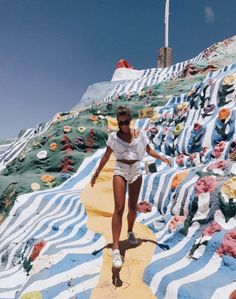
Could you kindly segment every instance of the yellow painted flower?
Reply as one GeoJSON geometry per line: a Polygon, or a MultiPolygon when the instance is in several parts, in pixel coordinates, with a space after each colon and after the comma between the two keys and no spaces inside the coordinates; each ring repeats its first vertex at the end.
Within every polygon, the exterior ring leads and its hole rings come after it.
{"type": "Polygon", "coordinates": [[[34,140],[32,146],[35,148],[39,146],[40,146],[40,142],[38,140],[34,140]]]}
{"type": "Polygon", "coordinates": [[[222,108],[219,112],[218,114],[218,118],[221,120],[224,120],[228,118],[230,114],[230,110],[226,108],[222,108]]]}
{"type": "Polygon", "coordinates": [[[50,150],[54,152],[55,151],[56,151],[58,146],[57,143],[51,143],[50,146],[50,150]]]}
{"type": "Polygon", "coordinates": [[[77,131],[81,133],[85,132],[86,131],[86,127],[80,126],[81,127],[77,127],[77,131]]]}
{"type": "Polygon", "coordinates": [[[44,183],[49,183],[55,180],[55,177],[52,175],[43,175],[42,174],[41,179],[44,183]]]}
{"type": "Polygon", "coordinates": [[[232,85],[233,84],[235,79],[234,75],[227,75],[224,79],[222,84],[225,85],[232,85]]]}
{"type": "Polygon", "coordinates": [[[226,181],[225,182],[222,188],[221,189],[222,193],[223,191],[225,195],[229,198],[236,198],[236,176],[235,176],[230,179],[226,181]]]}
{"type": "Polygon", "coordinates": [[[155,122],[158,120],[159,116],[160,115],[154,114],[152,117],[152,121],[155,122]]]}
{"type": "Polygon", "coordinates": [[[181,103],[177,106],[177,110],[180,111],[185,110],[183,109],[187,108],[188,104],[186,103],[181,103]]]}
{"type": "Polygon", "coordinates": [[[143,97],[144,95],[145,97],[145,91],[141,91],[140,93],[139,91],[139,96],[143,97]]]}
{"type": "Polygon", "coordinates": [[[174,136],[178,136],[181,131],[183,127],[184,126],[180,123],[178,124],[177,125],[173,131],[174,136]]]}
{"type": "Polygon", "coordinates": [[[152,118],[154,114],[154,109],[152,107],[148,107],[148,108],[141,109],[138,113],[139,113],[139,118],[152,118]]]}

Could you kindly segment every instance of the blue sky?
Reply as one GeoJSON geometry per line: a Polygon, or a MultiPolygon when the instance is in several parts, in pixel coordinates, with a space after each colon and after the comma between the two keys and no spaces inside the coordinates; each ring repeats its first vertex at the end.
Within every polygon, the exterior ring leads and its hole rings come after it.
{"type": "MultiPolygon", "coordinates": [[[[119,59],[124,58],[137,69],[156,67],[157,53],[164,44],[164,0],[148,0],[144,1],[130,0],[0,0],[0,139],[16,137],[21,128],[35,127],[37,123],[44,122],[53,117],[56,112],[69,110],[76,105],[89,85],[96,82],[109,81],[113,74],[115,65],[119,59]]],[[[201,51],[214,43],[235,35],[236,21],[235,15],[236,7],[236,0],[223,1],[219,0],[170,0],[170,34],[169,43],[173,50],[175,63],[195,56],[201,51]]]]}

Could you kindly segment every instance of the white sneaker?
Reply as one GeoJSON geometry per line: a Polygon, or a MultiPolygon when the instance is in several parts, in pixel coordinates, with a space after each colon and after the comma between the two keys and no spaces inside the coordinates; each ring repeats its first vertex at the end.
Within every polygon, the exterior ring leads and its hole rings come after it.
{"type": "Polygon", "coordinates": [[[119,249],[114,249],[112,252],[112,264],[114,268],[121,268],[123,263],[122,260],[119,249]]]}
{"type": "Polygon", "coordinates": [[[129,243],[132,245],[137,245],[138,243],[138,241],[134,233],[135,232],[130,231],[132,232],[128,232],[127,234],[129,243]]]}

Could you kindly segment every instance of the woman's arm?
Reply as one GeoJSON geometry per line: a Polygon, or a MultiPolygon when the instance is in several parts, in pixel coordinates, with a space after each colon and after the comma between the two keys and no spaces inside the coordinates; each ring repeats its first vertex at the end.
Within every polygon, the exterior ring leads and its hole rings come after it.
{"type": "Polygon", "coordinates": [[[106,151],[104,154],[94,174],[91,180],[91,186],[93,187],[100,172],[103,168],[109,159],[111,155],[111,154],[113,151],[108,145],[106,151]]]}
{"type": "Polygon", "coordinates": [[[154,158],[158,159],[166,163],[171,167],[171,163],[170,160],[164,157],[163,157],[160,155],[148,145],[147,144],[146,149],[147,154],[148,154],[154,158]]]}

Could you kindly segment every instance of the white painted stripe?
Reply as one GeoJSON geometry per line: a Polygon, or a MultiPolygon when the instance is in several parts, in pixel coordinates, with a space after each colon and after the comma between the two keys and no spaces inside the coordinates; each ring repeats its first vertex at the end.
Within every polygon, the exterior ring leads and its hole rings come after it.
{"type": "Polygon", "coordinates": [[[95,288],[97,285],[99,281],[99,275],[96,276],[90,279],[80,283],[75,286],[71,287],[71,288],[64,291],[59,294],[53,299],[70,298],[80,298],[78,297],[73,295],[76,294],[77,294],[85,291],[91,289],[91,290],[95,288]]]}
{"type": "Polygon", "coordinates": [[[229,298],[230,294],[235,290],[236,290],[236,283],[234,280],[234,282],[223,287],[219,288],[217,288],[213,294],[214,295],[210,298],[212,299],[216,299],[229,298]]]}
{"type": "Polygon", "coordinates": [[[189,228],[187,236],[180,241],[177,245],[166,251],[164,251],[160,253],[158,253],[152,257],[151,263],[156,261],[167,257],[172,255],[173,254],[177,253],[179,251],[184,248],[184,247],[189,241],[192,237],[193,235],[198,229],[200,225],[199,223],[195,222],[195,224],[194,222],[190,228],[189,228]]]}
{"type": "Polygon", "coordinates": [[[211,260],[210,260],[204,267],[197,271],[180,279],[172,281],[168,286],[167,289],[165,299],[177,299],[178,297],[178,289],[185,284],[190,283],[197,282],[195,281],[201,280],[213,274],[220,268],[222,260],[220,256],[216,253],[212,256],[211,260]]]}
{"type": "MultiPolygon", "coordinates": [[[[102,257],[98,258],[98,259],[81,264],[67,271],[62,272],[50,277],[45,277],[45,279],[38,280],[33,282],[25,289],[23,294],[26,294],[33,291],[46,289],[58,284],[82,277],[82,276],[92,274],[96,274],[100,272],[100,269],[102,261],[102,257]]],[[[88,284],[89,280],[86,280],[84,285],[88,284]]],[[[60,298],[68,298],[66,297],[57,297],[60,298]]],[[[57,298],[56,296],[54,299],[57,298]]]]}
{"type": "MultiPolygon", "coordinates": [[[[77,246],[81,246],[81,245],[89,242],[94,238],[95,234],[93,231],[89,230],[87,230],[84,236],[81,238],[77,240],[69,242],[63,243],[62,244],[62,239],[60,239],[60,244],[56,246],[58,247],[56,248],[61,248],[67,246],[65,247],[77,246]]],[[[66,239],[63,239],[64,242],[66,239]]],[[[69,238],[67,237],[68,240],[69,238]]],[[[70,237],[71,239],[71,236],[70,237]]]]}
{"type": "Polygon", "coordinates": [[[165,276],[181,269],[189,265],[192,261],[192,259],[185,256],[177,262],[167,267],[160,271],[157,271],[157,272],[153,277],[150,284],[150,288],[154,294],[156,293],[158,288],[159,288],[159,285],[164,277],[165,276]]]}

